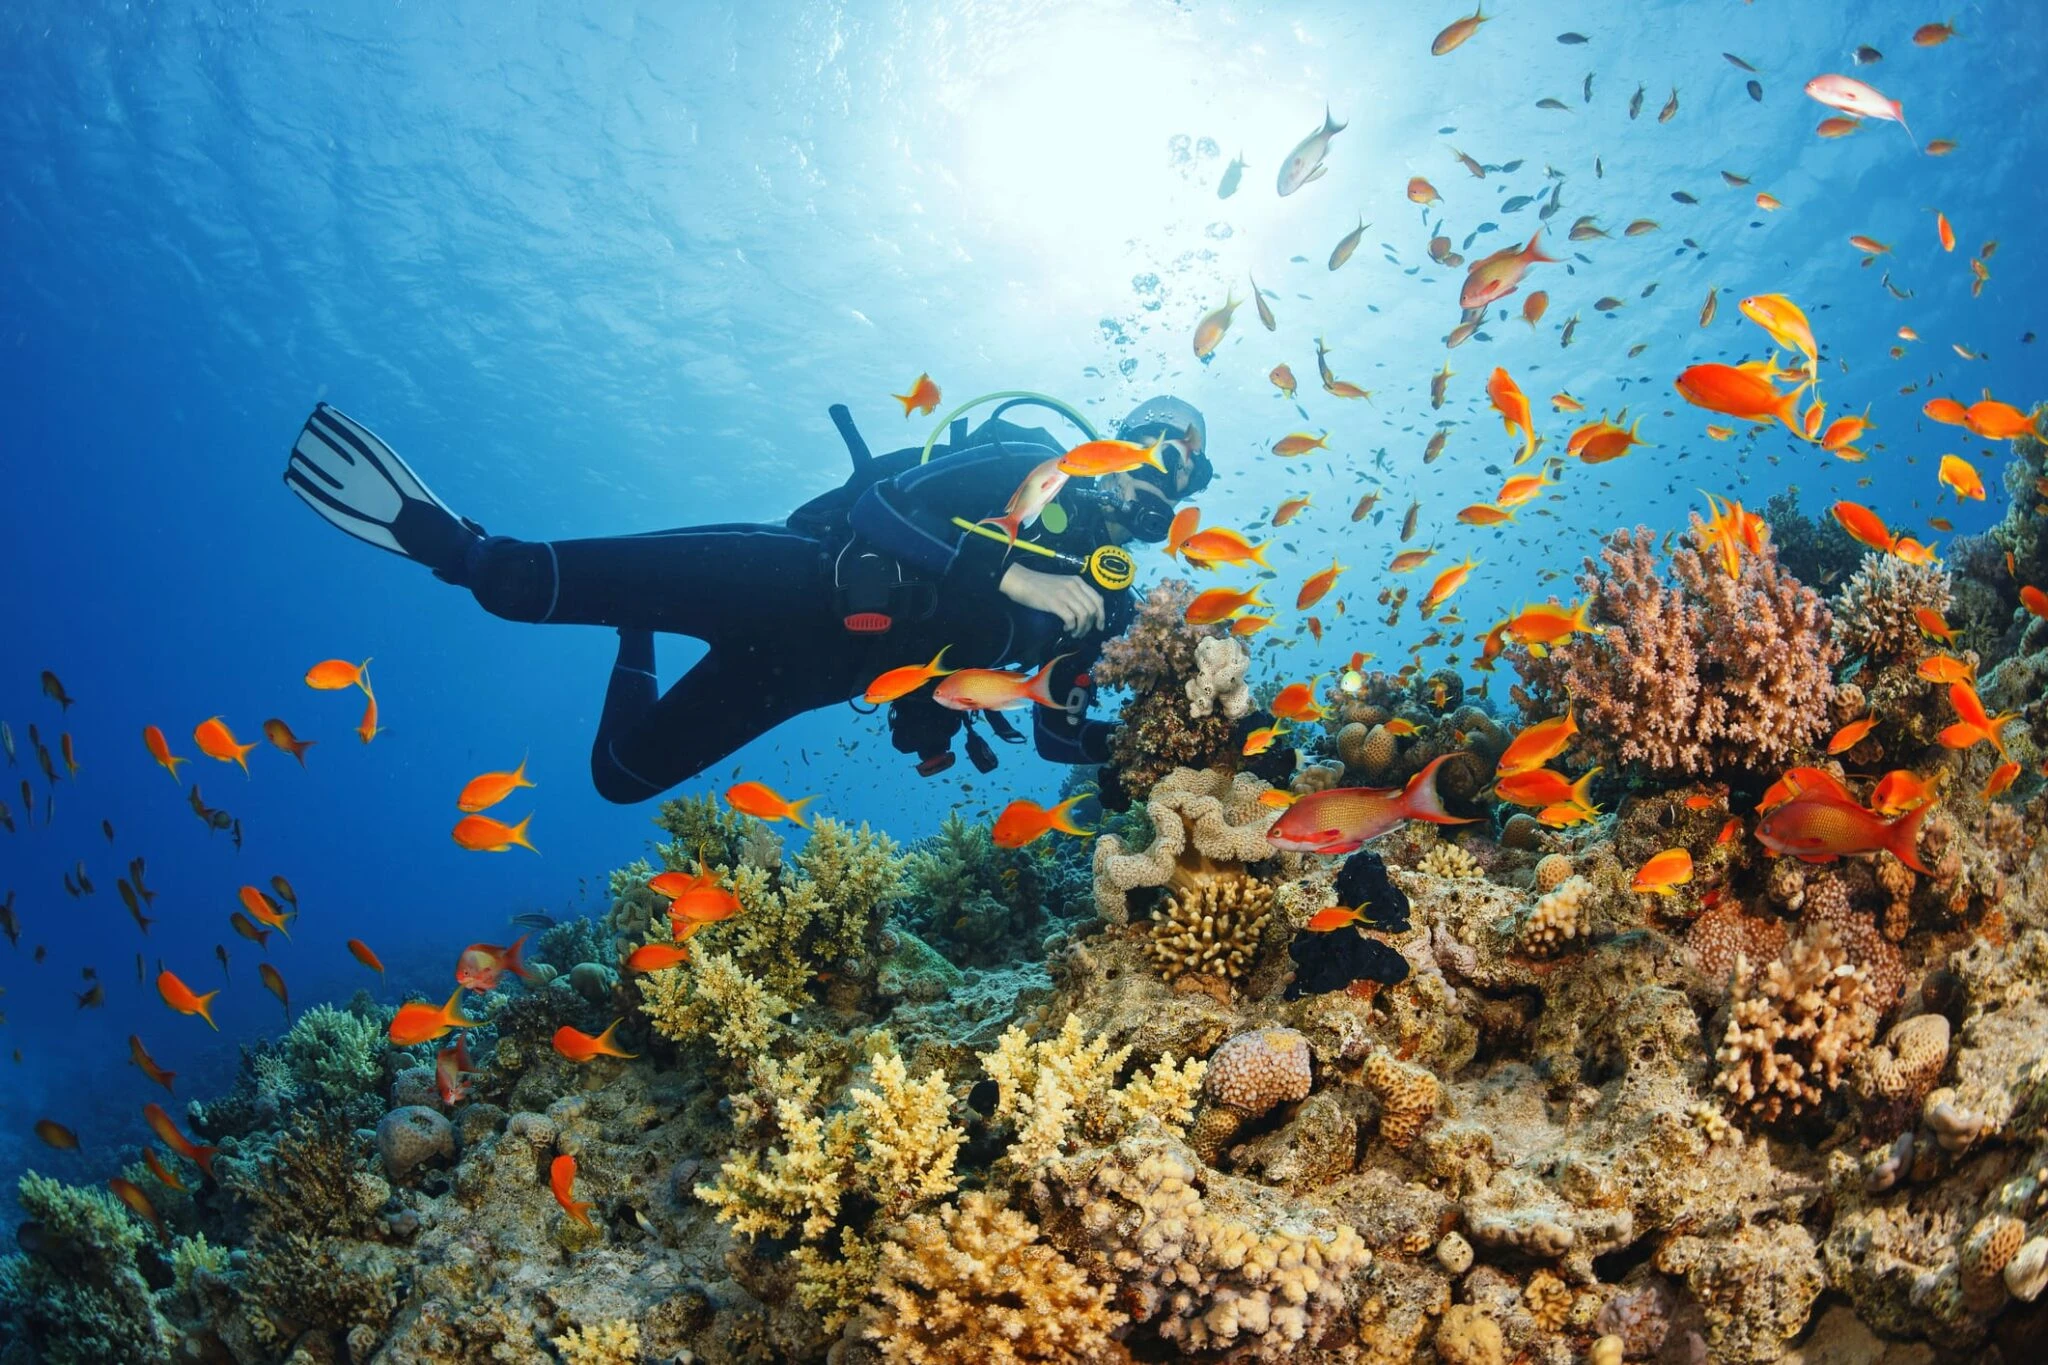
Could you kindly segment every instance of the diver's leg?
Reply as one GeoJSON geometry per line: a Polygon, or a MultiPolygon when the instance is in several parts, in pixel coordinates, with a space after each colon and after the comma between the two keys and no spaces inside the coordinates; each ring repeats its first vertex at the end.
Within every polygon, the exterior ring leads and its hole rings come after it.
{"type": "Polygon", "coordinates": [[[592,778],[600,795],[621,805],[647,800],[696,775],[754,739],[806,711],[846,700],[852,683],[843,658],[802,656],[786,651],[713,649],[656,701],[651,638],[642,632],[621,631],[621,645],[592,754],[592,778]]]}
{"type": "Polygon", "coordinates": [[[819,542],[776,525],[723,524],[640,535],[547,542],[492,538],[473,547],[459,579],[492,614],[518,621],[597,625],[684,634],[714,642],[769,630],[810,631],[834,622],[825,549],[819,542]]]}

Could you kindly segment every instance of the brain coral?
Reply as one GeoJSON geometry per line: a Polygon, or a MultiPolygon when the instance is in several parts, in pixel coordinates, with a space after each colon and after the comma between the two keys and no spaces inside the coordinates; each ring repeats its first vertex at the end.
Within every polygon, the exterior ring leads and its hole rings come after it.
{"type": "Polygon", "coordinates": [[[1311,1051],[1305,1036],[1291,1028],[1264,1028],[1236,1035],[1222,1043],[1210,1057],[1205,1083],[1207,1095],[1253,1118],[1263,1115],[1276,1104],[1306,1098],[1312,1083],[1311,1051]]]}

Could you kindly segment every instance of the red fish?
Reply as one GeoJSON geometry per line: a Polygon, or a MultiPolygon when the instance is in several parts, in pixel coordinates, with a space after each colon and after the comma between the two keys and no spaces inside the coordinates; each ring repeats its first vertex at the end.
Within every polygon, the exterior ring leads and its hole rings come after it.
{"type": "Polygon", "coordinates": [[[568,1216],[588,1227],[595,1227],[587,1213],[593,1206],[593,1202],[578,1202],[573,1199],[573,1188],[578,1165],[572,1155],[564,1154],[555,1158],[550,1167],[550,1188],[556,1200],[568,1216]]]}
{"type": "Polygon", "coordinates": [[[438,1007],[422,1002],[408,1002],[399,1008],[388,1029],[389,1041],[400,1046],[408,1046],[440,1039],[453,1029],[475,1027],[479,1022],[461,1014],[459,1004],[463,989],[458,986],[444,1005],[438,1007]]]}
{"type": "Polygon", "coordinates": [[[213,1176],[213,1162],[217,1147],[197,1144],[180,1132],[170,1115],[159,1105],[152,1102],[144,1106],[143,1113],[147,1124],[160,1140],[176,1154],[198,1166],[208,1176],[213,1176]]]}
{"type": "Polygon", "coordinates": [[[689,960],[690,954],[686,945],[654,943],[635,949],[625,960],[624,965],[628,970],[642,973],[672,969],[689,960]]]}
{"type": "Polygon", "coordinates": [[[521,949],[529,936],[522,935],[507,947],[476,942],[464,950],[459,959],[455,974],[457,982],[470,990],[487,991],[496,988],[504,973],[509,972],[523,980],[532,979],[521,958],[521,949]]]}
{"type": "Polygon", "coordinates": [[[556,1052],[576,1063],[587,1063],[600,1056],[631,1060],[638,1055],[621,1050],[612,1037],[622,1021],[615,1019],[601,1034],[594,1037],[567,1025],[560,1026],[553,1036],[552,1044],[556,1052]]]}
{"type": "Polygon", "coordinates": [[[380,978],[385,976],[385,969],[377,955],[361,939],[348,939],[346,946],[353,957],[363,965],[378,973],[380,978]]]}
{"type": "Polygon", "coordinates": [[[469,1086],[461,1078],[475,1069],[466,1050],[466,1037],[459,1035],[455,1045],[438,1050],[436,1054],[435,1072],[436,1088],[444,1105],[453,1106],[467,1096],[469,1086]]]}
{"type": "Polygon", "coordinates": [[[1023,847],[1054,830],[1080,837],[1089,837],[1094,833],[1075,824],[1070,813],[1076,805],[1087,798],[1087,792],[1070,797],[1049,809],[1027,799],[1012,800],[995,820],[992,832],[993,842],[999,847],[1013,849],[1023,847]]]}
{"type": "Polygon", "coordinates": [[[1005,532],[1008,543],[1014,546],[1022,529],[1036,521],[1044,510],[1060,493],[1070,476],[1061,468],[1061,456],[1044,462],[1032,469],[1011,496],[1002,515],[983,519],[978,524],[998,527],[1005,532]]]}
{"type": "Polygon", "coordinates": [[[1757,828],[1757,838],[1770,850],[1820,864],[1844,856],[1889,851],[1912,870],[1928,876],[1930,870],[1917,859],[1917,842],[1921,825],[1935,805],[1931,802],[1888,822],[1859,806],[1825,791],[1811,791],[1795,797],[1764,816],[1757,828]]]}
{"type": "Polygon", "coordinates": [[[37,1121],[33,1126],[35,1134],[49,1146],[58,1150],[77,1150],[80,1144],[76,1133],[64,1125],[46,1118],[37,1121]]]}
{"type": "Polygon", "coordinates": [[[160,728],[154,725],[146,725],[143,731],[145,745],[152,758],[169,773],[178,782],[178,766],[190,760],[170,754],[167,740],[160,728]]]}
{"type": "Polygon", "coordinates": [[[1446,754],[1432,761],[1401,789],[1333,788],[1303,796],[1281,815],[1268,830],[1268,842],[1281,850],[1333,854],[1354,852],[1368,841],[1414,818],[1437,824],[1471,823],[1468,819],[1451,816],[1444,808],[1436,788],[1437,769],[1452,756],[1446,754]]]}
{"type": "Polygon", "coordinates": [[[1693,864],[1689,851],[1683,848],[1675,848],[1658,853],[1642,865],[1634,875],[1631,887],[1633,891],[1669,895],[1678,886],[1690,882],[1694,872],[1693,864]]]}
{"type": "Polygon", "coordinates": [[[152,1058],[137,1035],[130,1035],[128,1040],[131,1054],[131,1061],[152,1081],[164,1087],[168,1093],[172,1091],[176,1073],[163,1070],[152,1058]]]}
{"type": "Polygon", "coordinates": [[[1506,247],[1474,263],[1461,290],[1459,304],[1462,309],[1481,309],[1514,292],[1531,266],[1537,263],[1556,263],[1556,259],[1543,254],[1540,248],[1541,231],[1540,227],[1524,248],[1506,247]]]}
{"type": "Polygon", "coordinates": [[[169,1168],[157,1154],[153,1147],[145,1146],[143,1150],[143,1163],[153,1176],[169,1188],[182,1191],[187,1188],[178,1175],[169,1168]]]}
{"type": "Polygon", "coordinates": [[[921,666],[909,665],[889,670],[878,676],[870,683],[863,696],[865,702],[872,705],[889,704],[917,690],[930,680],[947,676],[953,671],[942,668],[941,663],[949,645],[941,648],[928,664],[921,666]]]}
{"type": "Polygon", "coordinates": [[[921,373],[908,393],[892,395],[904,408],[906,419],[915,413],[930,414],[941,400],[941,389],[930,377],[928,373],[921,373]]]}

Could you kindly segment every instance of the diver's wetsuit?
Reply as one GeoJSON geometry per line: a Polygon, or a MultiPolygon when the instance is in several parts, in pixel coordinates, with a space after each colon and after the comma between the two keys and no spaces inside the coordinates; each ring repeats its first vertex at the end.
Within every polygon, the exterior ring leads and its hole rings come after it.
{"type": "MultiPolygon", "coordinates": [[[[1105,631],[1069,640],[1054,616],[1017,606],[996,587],[1012,559],[1036,569],[1040,557],[964,531],[949,519],[996,516],[1030,470],[1063,450],[1048,434],[992,419],[951,450],[941,446],[920,466],[915,449],[879,458],[880,469],[908,468],[869,484],[847,510],[845,489],[800,508],[785,525],[720,524],[601,539],[533,542],[493,536],[472,550],[460,579],[488,611],[510,620],[608,626],[620,630],[620,645],[592,754],[593,779],[601,795],[621,804],[654,797],[802,712],[857,697],[886,668],[926,662],[945,645],[948,667],[1036,666],[1065,653],[1049,691],[1066,709],[1033,708],[1036,751],[1056,763],[1102,762],[1110,724],[1084,718],[1093,690],[1086,677],[1103,643],[1129,625],[1129,593],[1105,593],[1105,631]],[[832,564],[850,539],[895,559],[911,579],[930,585],[931,614],[869,637],[845,629],[836,598],[832,564]],[[708,653],[663,694],[654,674],[653,631],[695,636],[708,644],[708,653]]],[[[909,753],[945,748],[961,719],[931,701],[927,691],[897,704],[897,743],[909,753]]],[[[1070,521],[1059,536],[1035,527],[1026,538],[1080,558],[1103,542],[1102,514],[1071,498],[1070,521]]]]}

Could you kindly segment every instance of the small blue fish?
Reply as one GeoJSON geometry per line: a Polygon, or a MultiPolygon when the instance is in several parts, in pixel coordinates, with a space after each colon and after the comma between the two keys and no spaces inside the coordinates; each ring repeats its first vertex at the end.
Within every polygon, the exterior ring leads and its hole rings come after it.
{"type": "Polygon", "coordinates": [[[1243,170],[1247,167],[1241,153],[1229,163],[1219,183],[1217,194],[1219,199],[1227,199],[1238,190],[1243,170]]]}

